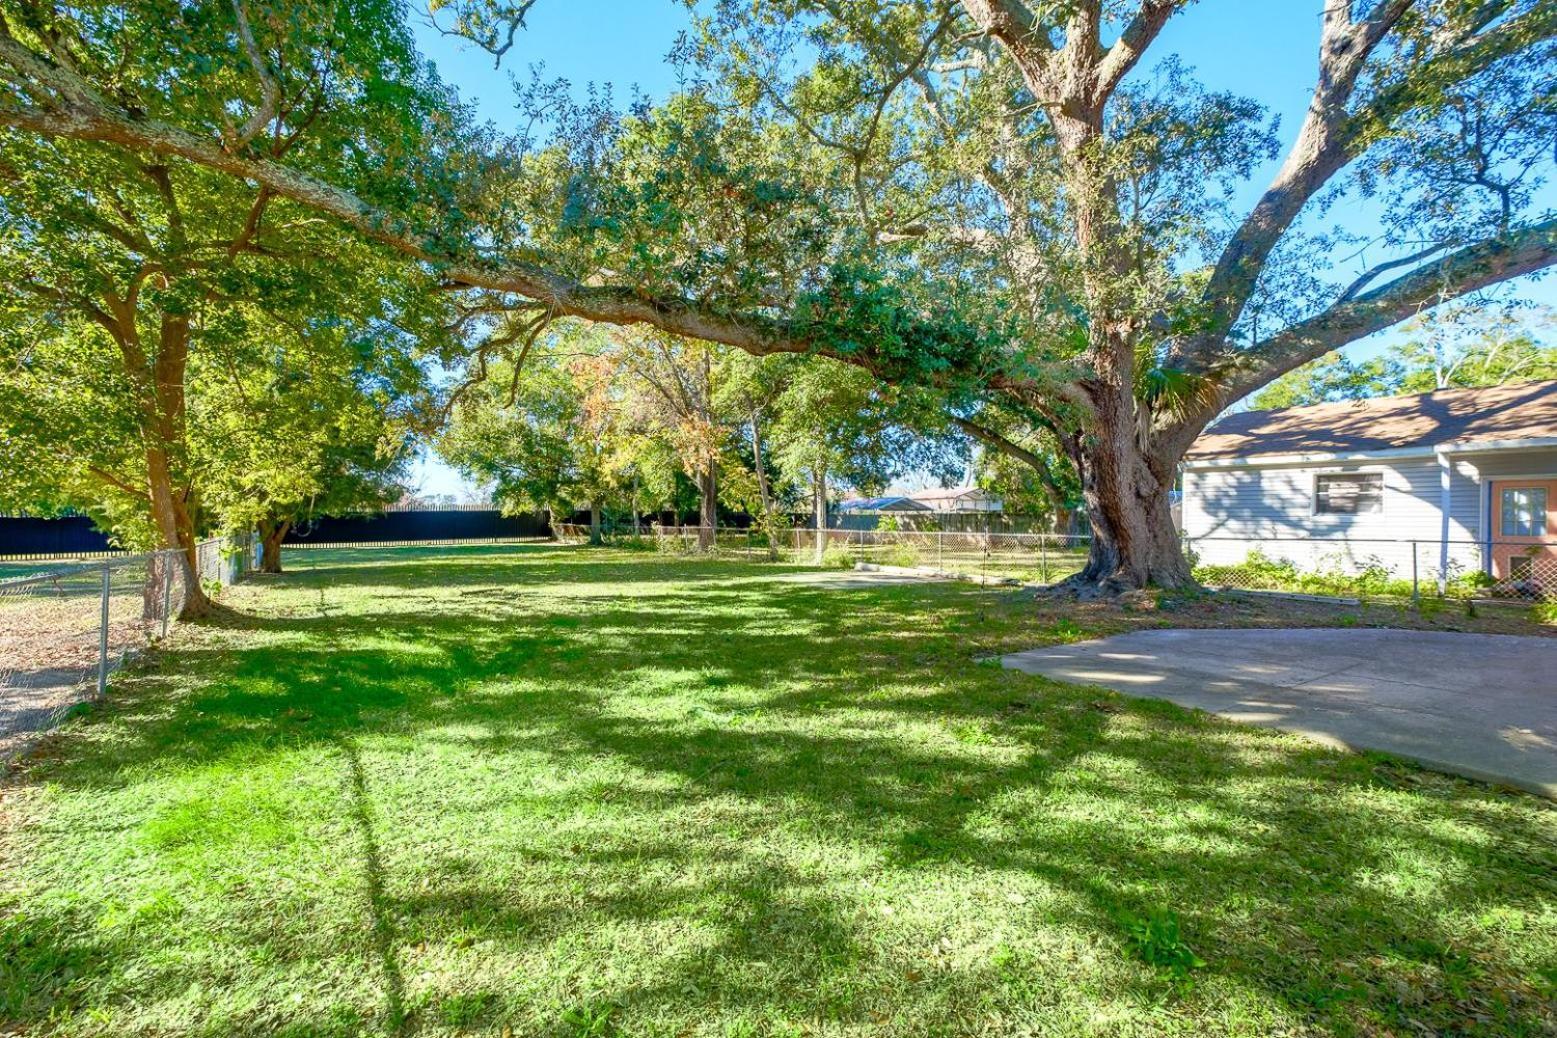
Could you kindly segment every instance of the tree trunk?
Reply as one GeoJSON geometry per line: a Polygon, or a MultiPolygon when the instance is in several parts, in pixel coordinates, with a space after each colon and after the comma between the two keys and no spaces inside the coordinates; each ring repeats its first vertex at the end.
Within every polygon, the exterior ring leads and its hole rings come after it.
{"type": "Polygon", "coordinates": [[[184,427],[184,394],[190,330],[187,315],[164,315],[160,323],[158,349],[154,359],[146,357],[132,311],[120,305],[112,332],[120,350],[125,372],[136,387],[138,409],[137,420],[145,457],[147,502],[160,550],[176,551],[181,562],[182,603],[177,618],[192,619],[207,615],[212,606],[200,583],[194,523],[186,498],[175,490],[173,457],[182,456],[184,427]]]}
{"type": "Polygon", "coordinates": [[[282,572],[282,551],[284,539],[290,527],[290,520],[262,523],[259,530],[261,538],[261,559],[260,572],[278,574],[282,572]]]}
{"type": "Polygon", "coordinates": [[[752,435],[754,463],[762,512],[762,522],[767,542],[768,559],[775,562],[778,558],[778,547],[775,534],[772,497],[765,467],[761,429],[758,412],[753,410],[750,423],[752,435]]]}
{"type": "Polygon", "coordinates": [[[1092,528],[1089,558],[1085,568],[1068,582],[1082,592],[1112,594],[1146,587],[1185,588],[1196,585],[1171,516],[1169,498],[1175,467],[1173,461],[1147,455],[1138,447],[1133,419],[1128,424],[1108,420],[1100,407],[1097,422],[1073,455],[1081,474],[1086,510],[1092,528]]]}
{"type": "Polygon", "coordinates": [[[826,471],[819,468],[813,471],[813,514],[815,529],[815,560],[819,565],[823,560],[827,545],[827,518],[826,471]]]}
{"type": "Polygon", "coordinates": [[[717,545],[717,474],[716,463],[710,459],[699,480],[701,494],[700,511],[699,542],[700,548],[705,551],[713,550],[717,545]]]}
{"type": "Polygon", "coordinates": [[[178,619],[185,620],[207,616],[211,610],[211,603],[199,580],[198,551],[191,517],[179,496],[174,493],[167,453],[158,446],[147,450],[148,484],[152,515],[159,537],[159,548],[176,550],[181,561],[184,592],[178,619]]]}
{"type": "Polygon", "coordinates": [[[171,608],[171,602],[164,602],[164,590],[173,591],[170,579],[170,569],[177,564],[174,559],[162,554],[153,554],[150,558],[142,588],[143,605],[142,612],[142,619],[148,621],[157,621],[161,619],[165,609],[171,608]]]}
{"type": "Polygon", "coordinates": [[[598,500],[591,500],[589,504],[590,514],[589,543],[593,545],[600,545],[603,541],[601,529],[601,508],[598,500]]]}

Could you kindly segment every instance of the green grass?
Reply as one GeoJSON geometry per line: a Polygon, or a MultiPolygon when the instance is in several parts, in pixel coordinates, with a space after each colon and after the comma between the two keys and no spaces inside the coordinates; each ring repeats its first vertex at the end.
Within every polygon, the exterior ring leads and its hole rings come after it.
{"type": "Polygon", "coordinates": [[[1030,597],[957,583],[838,591],[783,580],[788,568],[580,548],[510,547],[298,553],[299,571],[229,590],[233,615],[183,633],[144,672],[119,676],[108,702],[41,748],[0,800],[0,1029],[46,1034],[981,1035],[1545,1034],[1557,1023],[1557,812],[1544,802],[1102,691],[1066,687],[975,661],[989,653],[1084,636],[1100,625],[1092,614],[1038,619],[1030,597]]]}

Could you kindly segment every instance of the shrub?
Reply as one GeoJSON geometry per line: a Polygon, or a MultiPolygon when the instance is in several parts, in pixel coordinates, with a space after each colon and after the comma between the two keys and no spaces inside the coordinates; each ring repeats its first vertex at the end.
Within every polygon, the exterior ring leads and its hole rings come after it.
{"type": "Polygon", "coordinates": [[[655,549],[659,554],[675,556],[683,556],[696,553],[698,549],[696,538],[677,534],[656,537],[654,544],[655,549]]]}
{"type": "MultiPolygon", "coordinates": [[[[1339,568],[1303,571],[1292,560],[1273,558],[1258,548],[1251,550],[1243,563],[1231,565],[1203,565],[1195,568],[1195,576],[1201,583],[1256,590],[1271,590],[1331,596],[1380,597],[1409,597],[1413,591],[1411,581],[1395,577],[1383,560],[1377,557],[1369,557],[1358,570],[1348,572],[1339,568]]],[[[1337,568],[1340,560],[1332,558],[1324,561],[1337,568]]]]}
{"type": "Polygon", "coordinates": [[[829,568],[852,568],[855,560],[851,552],[846,547],[830,545],[826,548],[820,564],[829,568]]]}

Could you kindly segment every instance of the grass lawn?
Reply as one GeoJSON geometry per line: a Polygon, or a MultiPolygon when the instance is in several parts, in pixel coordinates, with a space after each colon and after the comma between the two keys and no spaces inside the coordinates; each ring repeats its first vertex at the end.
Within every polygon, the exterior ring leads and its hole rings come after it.
{"type": "MultiPolygon", "coordinates": [[[[597,549],[535,546],[309,553],[296,572],[230,589],[231,614],[180,632],[169,650],[115,681],[109,705],[74,721],[12,774],[0,805],[0,1029],[42,1034],[943,1035],[1538,1035],[1557,1029],[1557,812],[1550,803],[1145,702],[1005,671],[977,657],[1134,625],[1272,622],[1255,607],[1061,611],[1015,591],[950,584],[835,590],[785,579],[798,570],[597,549]]],[[[1317,607],[1298,622],[1372,622],[1378,617],[1317,607]]]]}

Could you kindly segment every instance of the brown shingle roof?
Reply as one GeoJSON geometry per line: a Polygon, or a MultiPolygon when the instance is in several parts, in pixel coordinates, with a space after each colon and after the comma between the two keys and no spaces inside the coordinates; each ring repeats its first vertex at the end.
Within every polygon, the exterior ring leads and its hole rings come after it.
{"type": "Polygon", "coordinates": [[[1421,394],[1231,414],[1206,430],[1186,454],[1187,461],[1267,455],[1347,453],[1480,442],[1557,437],[1557,381],[1541,381],[1473,389],[1450,389],[1421,394]]]}

